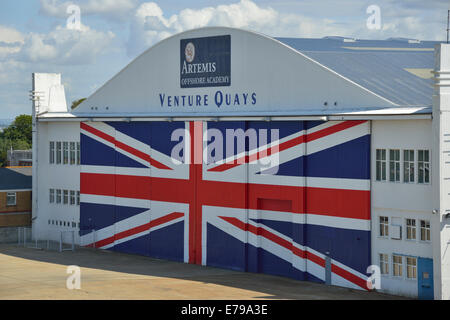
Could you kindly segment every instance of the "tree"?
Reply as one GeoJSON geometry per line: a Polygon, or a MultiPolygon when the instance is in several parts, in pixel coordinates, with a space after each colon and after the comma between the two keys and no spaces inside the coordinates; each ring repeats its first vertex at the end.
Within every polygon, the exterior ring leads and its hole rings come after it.
{"type": "Polygon", "coordinates": [[[0,166],[6,165],[7,150],[11,149],[11,147],[16,150],[24,150],[31,149],[32,143],[32,117],[29,115],[20,115],[15,118],[13,123],[2,132],[0,132],[0,166]]]}
{"type": "Polygon", "coordinates": [[[72,102],[71,109],[74,109],[80,104],[87,99],[85,98],[81,98],[83,99],[76,100],[72,102]]]}

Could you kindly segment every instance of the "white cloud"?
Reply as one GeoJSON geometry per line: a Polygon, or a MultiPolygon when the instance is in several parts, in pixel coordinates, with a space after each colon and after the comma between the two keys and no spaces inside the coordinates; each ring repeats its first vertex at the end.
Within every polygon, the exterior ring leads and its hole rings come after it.
{"type": "Polygon", "coordinates": [[[105,16],[105,17],[122,20],[132,13],[137,6],[138,0],[93,0],[71,1],[49,0],[40,0],[41,6],[39,11],[45,15],[61,18],[67,18],[68,16],[66,10],[69,5],[78,5],[81,11],[81,15],[87,15],[96,14],[105,16]]]}
{"type": "Polygon", "coordinates": [[[96,57],[106,50],[115,36],[112,32],[105,32],[94,30],[82,24],[80,30],[71,30],[61,26],[57,26],[54,30],[46,34],[30,33],[24,36],[18,46],[10,47],[4,47],[0,46],[0,57],[3,52],[3,57],[9,55],[21,61],[34,63],[39,62],[50,62],[53,64],[88,64],[94,62],[96,57]]]}
{"type": "MultiPolygon", "coordinates": [[[[135,56],[157,42],[171,35],[190,29],[208,26],[224,26],[248,29],[264,33],[270,36],[320,38],[326,36],[346,36],[358,38],[377,39],[384,39],[392,37],[401,37],[418,38],[424,40],[442,40],[442,36],[435,33],[438,25],[436,15],[438,11],[427,7],[429,15],[424,14],[424,9],[419,0],[415,0],[416,6],[409,8],[407,15],[399,15],[406,10],[403,4],[387,1],[381,6],[382,26],[380,30],[369,30],[366,26],[366,22],[369,16],[366,12],[366,7],[371,4],[352,0],[346,1],[344,12],[334,2],[327,2],[329,8],[321,8],[317,1],[304,1],[300,3],[306,7],[314,7],[317,13],[304,15],[297,13],[280,12],[269,6],[262,7],[250,0],[242,0],[236,3],[196,9],[184,9],[167,18],[157,3],[153,2],[142,3],[137,9],[131,23],[129,38],[127,44],[127,51],[130,56],[135,56]],[[333,10],[345,13],[344,17],[339,15],[333,18],[333,10]],[[427,21],[430,14],[433,18],[433,28],[427,21]]],[[[441,4],[447,0],[439,0],[441,4]]],[[[273,5],[280,5],[275,1],[273,5]]]]}

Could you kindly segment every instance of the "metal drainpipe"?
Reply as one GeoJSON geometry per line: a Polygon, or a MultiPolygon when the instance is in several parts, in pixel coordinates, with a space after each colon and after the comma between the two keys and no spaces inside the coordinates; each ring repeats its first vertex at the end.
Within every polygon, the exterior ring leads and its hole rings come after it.
{"type": "Polygon", "coordinates": [[[35,100],[40,98],[35,96],[35,75],[33,72],[32,77],[32,138],[32,231],[34,223],[38,216],[38,163],[38,129],[37,120],[36,107],[39,106],[39,100],[35,100]]]}

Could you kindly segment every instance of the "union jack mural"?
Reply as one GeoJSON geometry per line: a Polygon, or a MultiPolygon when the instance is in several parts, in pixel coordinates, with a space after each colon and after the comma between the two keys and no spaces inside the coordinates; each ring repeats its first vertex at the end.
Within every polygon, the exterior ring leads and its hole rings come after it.
{"type": "Polygon", "coordinates": [[[82,245],[184,262],[291,277],[296,279],[324,282],[326,277],[326,261],[330,262],[331,284],[366,290],[366,270],[370,263],[370,131],[368,121],[290,121],[160,122],[85,122],[80,124],[82,165],[80,180],[81,187],[80,232],[82,245]],[[209,146],[209,141],[203,137],[209,128],[224,133],[230,129],[278,130],[277,138],[271,136],[265,141],[258,141],[258,149],[246,142],[244,151],[235,150],[233,156],[209,163],[198,161],[209,146]],[[172,150],[180,141],[172,141],[172,133],[178,129],[184,129],[187,133],[182,157],[191,160],[176,164],[171,157],[172,150]],[[271,172],[258,161],[276,155],[278,159],[277,170],[271,172]]]}

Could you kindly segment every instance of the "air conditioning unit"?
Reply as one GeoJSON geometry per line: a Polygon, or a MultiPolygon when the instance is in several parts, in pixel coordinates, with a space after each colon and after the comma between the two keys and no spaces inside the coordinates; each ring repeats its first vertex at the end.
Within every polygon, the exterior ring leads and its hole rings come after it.
{"type": "Polygon", "coordinates": [[[401,226],[397,225],[391,225],[390,236],[391,234],[391,239],[401,240],[402,235],[401,234],[401,226]]]}

